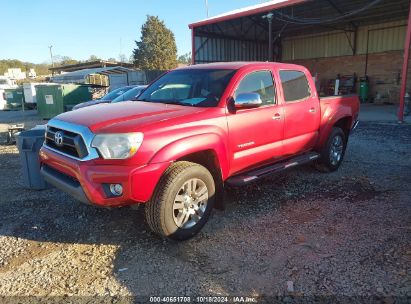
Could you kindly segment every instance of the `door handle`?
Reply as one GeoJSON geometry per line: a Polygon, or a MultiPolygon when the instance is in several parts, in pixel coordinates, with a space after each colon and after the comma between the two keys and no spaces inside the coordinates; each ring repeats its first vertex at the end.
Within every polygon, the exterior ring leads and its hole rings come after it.
{"type": "Polygon", "coordinates": [[[308,111],[311,113],[315,113],[316,111],[316,109],[314,108],[312,108],[308,111]]]}
{"type": "Polygon", "coordinates": [[[277,113],[271,118],[274,120],[280,120],[281,119],[281,115],[277,113]]]}

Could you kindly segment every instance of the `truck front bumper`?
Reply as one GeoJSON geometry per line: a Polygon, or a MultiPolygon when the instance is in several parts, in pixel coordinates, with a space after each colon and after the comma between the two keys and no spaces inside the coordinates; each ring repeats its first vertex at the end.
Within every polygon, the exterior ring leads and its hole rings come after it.
{"type": "Polygon", "coordinates": [[[149,200],[161,176],[170,164],[167,162],[163,163],[149,164],[137,167],[133,166],[109,165],[105,165],[97,164],[93,161],[87,161],[83,162],[75,160],[50,150],[43,146],[40,151],[41,172],[46,181],[61,190],[69,194],[81,202],[106,207],[111,207],[129,205],[139,203],[143,203],[149,200]],[[117,196],[110,193],[109,188],[110,184],[120,184],[123,190],[121,195],[117,196]]]}

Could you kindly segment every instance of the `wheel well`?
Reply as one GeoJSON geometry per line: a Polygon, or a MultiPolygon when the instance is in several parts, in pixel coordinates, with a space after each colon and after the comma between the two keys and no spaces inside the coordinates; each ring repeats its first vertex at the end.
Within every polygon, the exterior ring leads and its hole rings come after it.
{"type": "Polygon", "coordinates": [[[348,140],[348,135],[349,137],[351,127],[351,123],[352,119],[349,117],[344,117],[337,121],[334,125],[334,127],[339,127],[343,130],[345,134],[346,140],[348,140]]]}
{"type": "Polygon", "coordinates": [[[219,209],[223,209],[224,184],[222,178],[222,174],[219,162],[217,156],[213,150],[205,150],[186,155],[176,160],[177,161],[187,161],[199,164],[203,166],[209,170],[214,179],[216,187],[216,201],[215,208],[219,209]]]}
{"type": "Polygon", "coordinates": [[[199,164],[203,166],[209,170],[212,174],[216,171],[221,177],[221,172],[220,165],[219,165],[217,157],[214,151],[210,150],[206,150],[204,151],[197,152],[190,154],[186,155],[176,160],[177,161],[187,161],[199,164]]]}

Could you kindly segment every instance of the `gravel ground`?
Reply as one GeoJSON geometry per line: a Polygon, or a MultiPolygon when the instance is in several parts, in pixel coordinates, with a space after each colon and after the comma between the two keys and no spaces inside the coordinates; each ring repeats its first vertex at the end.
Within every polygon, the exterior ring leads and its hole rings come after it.
{"type": "Polygon", "coordinates": [[[276,296],[283,301],[297,301],[301,296],[348,297],[359,300],[378,296],[388,303],[409,301],[411,296],[411,239],[410,235],[411,125],[363,123],[351,138],[344,163],[338,172],[328,174],[318,173],[310,166],[301,167],[240,189],[226,189],[226,211],[215,211],[201,233],[189,241],[178,243],[159,239],[147,229],[142,208],[101,209],[80,204],[58,190],[30,191],[21,185],[17,149],[13,146],[0,146],[0,184],[2,189],[0,199],[0,296],[62,296],[66,295],[89,296],[127,296],[238,295],[264,297],[276,296]]]}
{"type": "Polygon", "coordinates": [[[25,111],[0,111],[0,132],[7,132],[9,124],[24,123],[27,130],[37,125],[47,124],[47,120],[43,120],[38,117],[36,110],[29,110],[25,111]]]}

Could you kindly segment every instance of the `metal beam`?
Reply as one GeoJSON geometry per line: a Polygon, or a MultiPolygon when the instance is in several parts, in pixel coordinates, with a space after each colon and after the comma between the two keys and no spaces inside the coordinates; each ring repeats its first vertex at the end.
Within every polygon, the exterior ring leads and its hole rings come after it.
{"type": "Polygon", "coordinates": [[[199,54],[198,53],[204,46],[207,42],[208,42],[209,38],[206,38],[206,40],[204,40],[202,44],[195,50],[195,54],[199,54]]]}
{"type": "Polygon", "coordinates": [[[255,17],[251,16],[248,18],[251,20],[263,30],[267,32],[268,31],[266,26],[257,20],[253,18],[255,17]]]}
{"type": "MultiPolygon", "coordinates": [[[[332,0],[327,0],[328,3],[341,15],[345,14],[344,13],[332,0]]],[[[349,23],[355,28],[359,27],[358,26],[356,23],[352,22],[349,23]]]]}
{"type": "Polygon", "coordinates": [[[199,36],[210,38],[214,38],[223,39],[240,41],[247,42],[255,42],[264,44],[268,44],[266,40],[257,40],[240,38],[232,36],[225,35],[214,33],[207,32],[199,30],[196,30],[196,37],[201,37],[199,36]]]}
{"type": "Polygon", "coordinates": [[[193,66],[196,62],[195,53],[195,28],[193,28],[195,27],[191,28],[191,37],[192,43],[191,47],[192,47],[191,63],[193,66]]]}
{"type": "Polygon", "coordinates": [[[404,50],[404,55],[402,73],[402,80],[400,92],[400,104],[398,114],[398,123],[402,123],[404,119],[404,101],[406,90],[407,78],[409,59],[409,54],[411,39],[411,0],[410,3],[408,21],[406,36],[404,50]]]}

